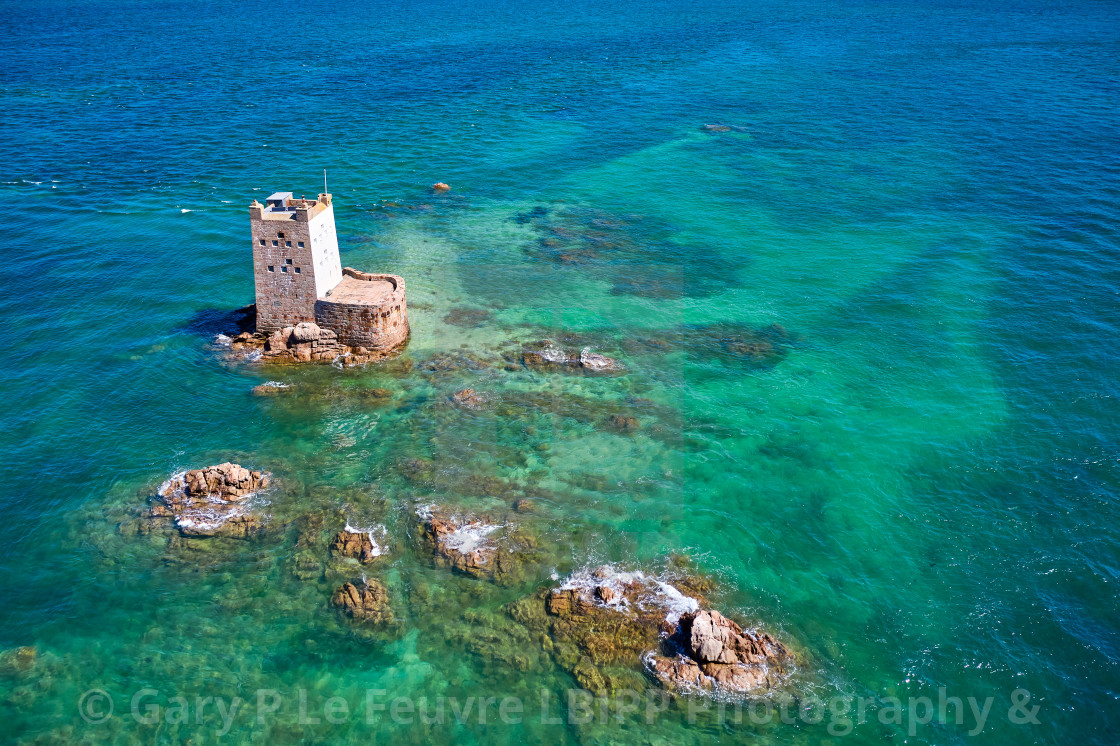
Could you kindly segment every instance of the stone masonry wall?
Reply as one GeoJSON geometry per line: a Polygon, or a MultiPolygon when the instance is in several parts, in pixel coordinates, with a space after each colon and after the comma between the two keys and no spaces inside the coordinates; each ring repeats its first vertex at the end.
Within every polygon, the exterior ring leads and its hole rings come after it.
{"type": "Polygon", "coordinates": [[[256,288],[257,330],[266,334],[281,328],[307,321],[315,321],[314,308],[317,297],[315,282],[311,238],[308,223],[295,220],[251,219],[253,239],[254,273],[256,288]]]}
{"type": "Polygon", "coordinates": [[[315,305],[315,321],[321,327],[328,328],[336,332],[340,344],[374,350],[389,350],[405,342],[409,335],[404,279],[396,275],[363,273],[346,267],[343,274],[366,280],[387,280],[395,285],[395,289],[385,302],[375,305],[341,303],[324,299],[318,300],[315,305]]]}

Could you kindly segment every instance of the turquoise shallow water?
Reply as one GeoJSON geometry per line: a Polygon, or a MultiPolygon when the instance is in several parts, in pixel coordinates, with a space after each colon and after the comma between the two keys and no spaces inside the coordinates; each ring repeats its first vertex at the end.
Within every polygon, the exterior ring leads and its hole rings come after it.
{"type": "Polygon", "coordinates": [[[154,702],[278,691],[285,705],[259,723],[251,705],[231,720],[228,741],[685,743],[1116,743],[1120,645],[1116,368],[1120,144],[1116,129],[1119,12],[1109,3],[637,3],[517,5],[486,1],[237,9],[209,3],[45,2],[9,8],[0,27],[0,191],[5,203],[3,427],[0,431],[0,649],[35,646],[33,668],[0,670],[0,742],[214,742],[224,723],[211,709],[181,722],[138,723],[128,712],[134,692],[155,688],[154,702]],[[804,661],[791,688],[798,698],[994,698],[984,725],[870,719],[845,736],[802,718],[758,724],[674,704],[664,714],[552,723],[539,710],[543,690],[555,717],[575,680],[536,645],[521,640],[522,666],[477,641],[511,633],[505,605],[578,569],[608,561],[654,570],[679,552],[717,579],[716,606],[795,645],[804,661]],[[407,278],[413,339],[397,363],[358,370],[225,367],[207,345],[232,310],[253,300],[246,203],[279,188],[314,194],[328,168],[344,263],[407,278]],[[228,460],[273,470],[272,530],[259,540],[185,551],[128,530],[136,512],[169,473],[228,460]],[[527,493],[537,506],[525,525],[540,537],[547,561],[520,586],[498,587],[433,567],[416,542],[411,510],[428,497],[471,510],[494,510],[527,493]],[[396,545],[382,576],[403,624],[391,633],[362,633],[326,607],[333,582],[294,576],[300,520],[343,515],[385,523],[396,545]],[[528,705],[519,725],[472,718],[406,725],[360,711],[368,689],[409,698],[519,697],[528,705]],[[505,355],[544,337],[591,346],[626,363],[627,375],[601,378],[505,369],[505,355]],[[726,339],[752,336],[776,323],[789,333],[763,365],[727,351],[726,339]],[[116,713],[104,724],[82,719],[79,698],[93,688],[108,692],[116,713]],[[470,385],[500,405],[471,413],[449,406],[447,396],[470,385]],[[270,378],[296,384],[295,396],[254,398],[249,389],[270,378]],[[1011,721],[1015,690],[1029,691],[1038,724],[1011,721]],[[332,695],[359,711],[334,724],[321,717],[332,695]],[[620,434],[606,425],[612,413],[638,417],[639,430],[620,434]],[[322,723],[300,722],[298,691],[322,723]],[[360,395],[374,386],[393,392],[388,403],[360,395]],[[432,463],[420,478],[406,466],[416,457],[432,463]],[[431,195],[433,181],[453,184],[448,196],[431,195]]]}

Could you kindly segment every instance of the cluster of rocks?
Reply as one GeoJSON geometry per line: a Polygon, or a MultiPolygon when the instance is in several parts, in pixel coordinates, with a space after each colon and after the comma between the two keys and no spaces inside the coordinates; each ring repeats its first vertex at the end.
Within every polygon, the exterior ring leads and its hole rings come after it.
{"type": "Polygon", "coordinates": [[[294,326],[287,327],[274,331],[265,342],[263,350],[263,358],[273,362],[290,362],[295,363],[339,361],[346,365],[357,365],[385,358],[390,353],[372,350],[362,347],[350,347],[339,342],[337,333],[330,329],[321,327],[313,322],[302,322],[294,326]]]}
{"type": "Polygon", "coordinates": [[[747,632],[717,611],[703,608],[711,584],[700,576],[680,575],[669,582],[638,572],[623,572],[607,565],[590,572],[577,573],[562,585],[511,606],[510,615],[533,631],[544,631],[552,642],[553,657],[585,688],[603,695],[641,685],[634,678],[643,667],[668,689],[681,692],[718,691],[736,695],[759,694],[779,684],[792,668],[793,658],[786,648],[769,635],[747,632]]]}
{"type": "Polygon", "coordinates": [[[702,610],[681,615],[677,629],[663,640],[661,653],[649,655],[644,661],[658,679],[671,688],[696,689],[715,689],[736,694],[751,694],[772,689],[787,674],[792,664],[792,657],[787,648],[768,634],[745,631],[736,623],[714,610],[702,610]]]}
{"type": "Polygon", "coordinates": [[[432,552],[436,564],[478,578],[483,578],[502,583],[518,577],[525,564],[536,559],[535,540],[512,523],[497,522],[487,516],[455,516],[432,506],[423,506],[417,512],[421,522],[421,532],[424,542],[432,552]]]}
{"type": "Polygon", "coordinates": [[[184,536],[222,536],[246,538],[262,528],[263,518],[247,509],[245,503],[253,494],[269,486],[270,474],[259,471],[252,471],[237,464],[227,463],[184,472],[171,476],[157,491],[157,500],[151,505],[150,514],[153,519],[170,519],[184,536]]]}
{"type": "Polygon", "coordinates": [[[564,265],[577,265],[594,263],[610,255],[622,255],[634,256],[643,252],[634,232],[626,230],[642,219],[636,215],[617,215],[593,208],[574,207],[552,212],[543,206],[538,206],[514,217],[515,222],[529,226],[540,236],[536,241],[526,246],[525,250],[530,256],[564,265]]]}
{"type": "Polygon", "coordinates": [[[591,347],[585,347],[578,353],[566,351],[547,339],[538,344],[524,350],[522,354],[522,362],[527,367],[537,369],[580,369],[591,372],[617,372],[623,370],[623,366],[612,358],[591,351],[591,347]]]}
{"type": "MultiPolygon", "coordinates": [[[[310,322],[301,323],[279,329],[268,335],[246,331],[232,337],[220,333],[213,341],[218,348],[228,348],[230,360],[252,361],[261,360],[277,363],[292,363],[325,362],[352,366],[379,361],[396,354],[398,350],[382,351],[340,344],[337,332],[310,322]]],[[[261,391],[255,393],[277,393],[261,391]]]]}

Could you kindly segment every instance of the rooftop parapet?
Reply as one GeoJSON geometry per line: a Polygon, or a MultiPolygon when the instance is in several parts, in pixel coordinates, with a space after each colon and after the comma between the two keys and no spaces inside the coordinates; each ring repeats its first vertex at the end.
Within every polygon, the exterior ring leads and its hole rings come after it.
{"type": "Polygon", "coordinates": [[[249,205],[251,220],[296,220],[302,222],[306,222],[325,210],[331,205],[332,195],[328,193],[320,193],[316,199],[294,198],[293,192],[276,192],[268,197],[264,206],[256,199],[249,205]]]}

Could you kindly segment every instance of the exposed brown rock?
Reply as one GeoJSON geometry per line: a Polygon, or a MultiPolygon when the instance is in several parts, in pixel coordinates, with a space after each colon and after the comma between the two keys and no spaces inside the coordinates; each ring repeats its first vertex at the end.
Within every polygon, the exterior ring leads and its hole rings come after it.
{"type": "Polygon", "coordinates": [[[331,598],[330,605],[342,611],[356,620],[377,624],[388,623],[394,621],[387,588],[380,580],[368,579],[360,582],[348,582],[336,589],[331,598]]]}
{"type": "Polygon", "coordinates": [[[595,371],[614,371],[621,370],[622,366],[618,362],[613,359],[600,354],[591,352],[590,348],[586,347],[580,353],[578,360],[581,367],[588,370],[595,371]]]}
{"type": "Polygon", "coordinates": [[[686,656],[680,655],[675,657],[655,656],[650,657],[649,664],[654,674],[663,682],[676,686],[688,688],[709,688],[711,684],[706,682],[705,677],[697,663],[686,656]]]}
{"type": "Polygon", "coordinates": [[[297,344],[314,342],[320,339],[323,330],[316,324],[312,322],[301,322],[294,327],[290,335],[290,340],[297,344]]]}
{"type": "Polygon", "coordinates": [[[787,648],[768,634],[746,632],[736,623],[713,610],[703,610],[681,615],[678,633],[668,638],[667,647],[678,649],[678,654],[669,665],[665,656],[653,656],[648,662],[654,673],[669,686],[716,688],[735,694],[752,693],[773,687],[792,664],[792,658],[787,648]],[[693,666],[681,666],[681,660],[691,661],[693,666]],[[695,678],[697,671],[703,675],[700,679],[695,678]]]}
{"type": "Polygon", "coordinates": [[[362,346],[352,346],[341,343],[337,332],[332,329],[320,326],[312,322],[303,322],[295,326],[290,326],[275,330],[266,338],[261,335],[256,335],[244,345],[242,352],[254,352],[265,361],[273,363],[305,363],[309,362],[330,363],[352,366],[384,360],[398,354],[401,346],[386,350],[372,349],[362,346]]]}
{"type": "Polygon", "coordinates": [[[383,554],[381,548],[375,544],[369,533],[356,532],[348,530],[343,530],[336,535],[330,546],[332,554],[357,560],[363,564],[371,563],[383,554]]]}
{"type": "Polygon", "coordinates": [[[431,507],[420,511],[424,541],[432,551],[437,564],[476,577],[502,582],[513,579],[526,561],[535,558],[533,539],[511,526],[494,521],[487,516],[463,517],[449,515],[431,507]]]}
{"type": "Polygon", "coordinates": [[[251,471],[239,465],[227,462],[219,465],[189,471],[173,476],[157,490],[158,501],[152,504],[149,515],[153,518],[171,518],[184,536],[222,536],[246,538],[257,532],[263,525],[262,518],[249,512],[242,503],[250,495],[269,486],[271,475],[258,471],[251,471]]]}
{"type": "Polygon", "coordinates": [[[440,192],[446,192],[451,190],[451,186],[443,182],[437,182],[432,185],[433,191],[440,192]]]}
{"type": "Polygon", "coordinates": [[[608,586],[596,586],[595,591],[595,596],[605,603],[609,604],[618,600],[619,594],[608,586]]]}

